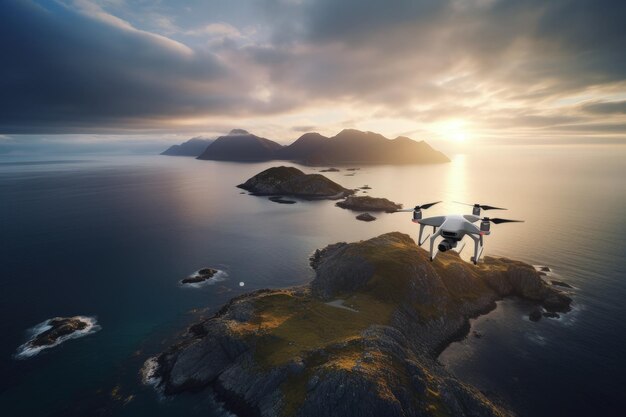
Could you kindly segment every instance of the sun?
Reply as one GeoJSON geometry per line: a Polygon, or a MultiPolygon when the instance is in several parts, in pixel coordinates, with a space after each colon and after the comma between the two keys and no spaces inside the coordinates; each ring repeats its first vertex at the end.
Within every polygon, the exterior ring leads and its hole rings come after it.
{"type": "Polygon", "coordinates": [[[467,136],[466,132],[462,131],[457,131],[459,132],[455,132],[450,136],[451,140],[452,140],[456,142],[462,142],[466,141],[467,137],[467,136]]]}
{"type": "Polygon", "coordinates": [[[464,120],[454,119],[456,120],[448,120],[439,124],[435,129],[437,134],[441,137],[451,142],[460,143],[466,142],[469,138],[469,134],[467,124],[464,120]]]}

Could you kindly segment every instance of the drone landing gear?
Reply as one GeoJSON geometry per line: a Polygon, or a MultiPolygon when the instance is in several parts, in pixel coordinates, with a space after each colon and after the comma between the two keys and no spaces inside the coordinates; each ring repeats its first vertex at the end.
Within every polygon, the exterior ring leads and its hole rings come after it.
{"type": "Polygon", "coordinates": [[[484,249],[482,235],[476,236],[471,234],[467,235],[474,240],[474,255],[469,259],[475,264],[473,265],[477,265],[478,261],[479,261],[484,249]]]}
{"type": "MultiPolygon", "coordinates": [[[[419,246],[422,246],[431,235],[430,234],[425,237],[422,239],[423,232],[426,225],[424,224],[420,224],[420,229],[419,233],[418,242],[419,246]]],[[[437,230],[437,227],[434,227],[433,225],[433,232],[434,234],[437,230]]]]}
{"type": "Polygon", "coordinates": [[[433,261],[438,253],[438,248],[434,248],[434,243],[437,238],[441,235],[441,231],[437,231],[431,236],[430,237],[430,258],[431,262],[433,261]]]}

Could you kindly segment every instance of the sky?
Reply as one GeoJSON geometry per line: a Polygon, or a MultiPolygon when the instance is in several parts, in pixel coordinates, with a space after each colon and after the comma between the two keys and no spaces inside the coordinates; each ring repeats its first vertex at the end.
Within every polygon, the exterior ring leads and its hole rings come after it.
{"type": "Polygon", "coordinates": [[[390,137],[404,135],[434,143],[464,144],[626,144],[626,1],[620,0],[161,0],[1,0],[0,9],[0,153],[17,146],[108,144],[122,143],[130,137],[138,144],[179,142],[193,136],[215,137],[235,128],[241,128],[287,144],[309,130],[332,136],[345,127],[374,131],[390,137]]]}

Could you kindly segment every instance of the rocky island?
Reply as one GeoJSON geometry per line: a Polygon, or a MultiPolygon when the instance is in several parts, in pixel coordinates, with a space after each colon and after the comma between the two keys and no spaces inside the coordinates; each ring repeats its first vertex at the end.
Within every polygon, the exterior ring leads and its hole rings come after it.
{"type": "Polygon", "coordinates": [[[393,202],[385,198],[379,198],[367,196],[349,196],[344,200],[336,203],[337,206],[343,208],[355,211],[366,211],[383,212],[391,213],[396,211],[402,209],[402,205],[393,202]]]}
{"type": "Polygon", "coordinates": [[[354,193],[354,191],[345,188],[320,174],[306,174],[295,167],[280,166],[270,168],[260,173],[249,179],[244,183],[236,186],[257,195],[288,196],[297,197],[305,199],[338,199],[343,198],[354,193]]]}
{"type": "Polygon", "coordinates": [[[452,341],[469,333],[469,319],[495,308],[495,301],[508,296],[522,297],[553,311],[568,311],[571,298],[546,284],[531,265],[509,259],[488,257],[477,266],[470,265],[451,252],[442,253],[433,263],[428,260],[428,254],[407,235],[396,232],[354,243],[336,243],[314,253],[310,262],[317,275],[309,285],[282,290],[262,290],[235,298],[212,317],[191,326],[179,342],[146,363],[151,378],[166,395],[211,387],[227,408],[241,416],[473,416],[505,416],[513,414],[504,406],[493,402],[476,389],[458,380],[435,362],[439,352],[452,341]]]}
{"type": "Polygon", "coordinates": [[[56,346],[69,339],[80,337],[96,331],[100,328],[96,323],[96,318],[80,316],[72,317],[56,317],[39,324],[32,329],[32,337],[26,343],[19,347],[16,356],[18,359],[22,359],[34,356],[42,350],[56,346]]]}
{"type": "Polygon", "coordinates": [[[215,276],[219,271],[215,269],[211,268],[204,268],[191,275],[181,280],[181,284],[195,284],[203,282],[208,280],[215,276]]]}

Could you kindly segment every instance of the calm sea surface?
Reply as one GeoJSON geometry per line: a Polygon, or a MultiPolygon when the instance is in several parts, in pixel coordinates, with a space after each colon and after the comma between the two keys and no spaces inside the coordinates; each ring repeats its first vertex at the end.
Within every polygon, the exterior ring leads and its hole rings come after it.
{"type": "MultiPolygon", "coordinates": [[[[200,161],[182,157],[114,157],[50,158],[43,160],[0,158],[0,414],[4,416],[61,416],[86,415],[147,416],[222,416],[226,414],[208,395],[186,395],[165,399],[141,383],[139,369],[145,360],[166,347],[185,326],[201,315],[211,313],[233,296],[255,289],[303,284],[313,278],[307,258],[315,249],[339,241],[353,241],[395,230],[417,235],[409,214],[381,214],[376,222],[364,223],[327,200],[286,205],[243,194],[234,186],[275,163],[246,164],[200,161]],[[101,330],[20,361],[13,357],[28,337],[28,330],[51,317],[74,315],[95,317],[101,330]],[[177,281],[204,266],[218,267],[228,273],[226,280],[199,288],[181,288],[177,281]]],[[[474,321],[472,328],[483,335],[452,344],[440,357],[440,362],[460,378],[508,404],[523,416],[553,416],[622,415],[626,405],[626,265],[624,243],[626,232],[626,147],[542,147],[490,148],[483,152],[452,155],[453,162],[445,165],[363,167],[352,177],[345,171],[325,175],[347,187],[371,186],[369,193],[409,205],[444,200],[426,214],[467,213],[470,208],[454,204],[453,200],[485,203],[509,208],[508,212],[492,212],[491,216],[525,219],[526,223],[495,226],[486,244],[485,254],[506,256],[553,268],[554,276],[574,286],[575,310],[558,320],[527,321],[530,306],[518,300],[504,300],[495,311],[474,321]]]]}

